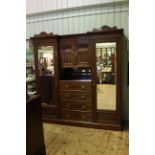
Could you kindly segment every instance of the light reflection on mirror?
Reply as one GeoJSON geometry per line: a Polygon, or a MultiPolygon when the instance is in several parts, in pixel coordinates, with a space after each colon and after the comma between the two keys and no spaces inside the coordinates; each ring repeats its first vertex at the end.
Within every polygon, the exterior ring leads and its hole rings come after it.
{"type": "Polygon", "coordinates": [[[107,42],[103,43],[96,43],[96,63],[97,79],[96,83],[97,83],[96,89],[97,95],[97,109],[104,110],[116,110],[116,42],[107,42]]]}
{"type": "Polygon", "coordinates": [[[38,57],[39,73],[40,75],[45,74],[50,74],[54,75],[54,47],[52,46],[43,46],[39,48],[38,51],[38,57]]]}

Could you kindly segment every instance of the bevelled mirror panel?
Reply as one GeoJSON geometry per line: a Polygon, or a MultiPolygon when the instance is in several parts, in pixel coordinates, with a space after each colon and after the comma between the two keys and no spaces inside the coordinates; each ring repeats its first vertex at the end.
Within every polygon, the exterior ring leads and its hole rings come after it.
{"type": "Polygon", "coordinates": [[[100,110],[116,110],[116,75],[117,71],[116,64],[116,42],[104,42],[102,43],[96,43],[96,69],[97,73],[96,77],[97,81],[96,80],[97,104],[97,109],[100,110]]]}
{"type": "Polygon", "coordinates": [[[46,74],[50,74],[54,75],[54,47],[52,46],[42,46],[38,48],[38,59],[39,75],[46,74]]]}
{"type": "Polygon", "coordinates": [[[39,83],[40,94],[42,97],[42,105],[55,105],[55,79],[54,62],[54,46],[40,46],[42,47],[38,47],[38,67],[39,75],[38,79],[39,83]]]}

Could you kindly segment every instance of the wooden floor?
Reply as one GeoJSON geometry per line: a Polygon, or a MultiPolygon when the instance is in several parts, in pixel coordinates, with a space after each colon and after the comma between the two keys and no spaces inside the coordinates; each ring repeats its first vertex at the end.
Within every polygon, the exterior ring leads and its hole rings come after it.
{"type": "Polygon", "coordinates": [[[44,123],[44,134],[46,149],[47,155],[128,155],[128,146],[129,146],[128,142],[129,138],[129,134],[128,130],[122,131],[114,131],[99,129],[88,128],[80,127],[69,126],[53,124],[44,123]]]}

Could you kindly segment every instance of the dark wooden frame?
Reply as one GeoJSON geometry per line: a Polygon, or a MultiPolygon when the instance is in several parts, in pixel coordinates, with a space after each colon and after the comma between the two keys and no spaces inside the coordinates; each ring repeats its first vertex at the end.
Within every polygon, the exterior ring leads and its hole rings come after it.
{"type": "MultiPolygon", "coordinates": [[[[96,43],[105,42],[116,42],[117,54],[116,53],[117,59],[117,92],[116,90],[117,95],[115,96],[117,96],[116,103],[116,111],[110,110],[97,110],[96,107],[97,106],[96,101],[96,84],[94,84],[93,88],[94,92],[95,96],[94,94],[94,107],[96,115],[99,114],[99,115],[103,114],[107,115],[106,114],[110,115],[108,114],[116,114],[114,115],[119,116],[119,112],[121,111],[120,106],[121,108],[120,102],[121,104],[121,94],[120,90],[121,84],[121,69],[120,71],[121,65],[121,56],[120,52],[121,52],[120,44],[120,40],[115,36],[109,37],[105,37],[102,33],[102,36],[98,36],[97,33],[95,37],[94,34],[91,38],[92,40],[92,49],[91,47],[92,51],[90,51],[94,54],[93,57],[96,57],[94,50],[95,52],[95,45],[96,43]]],[[[95,83],[96,79],[96,61],[94,61],[93,68],[93,80],[95,83]]],[[[96,117],[95,116],[97,122],[97,115],[96,117]]],[[[118,120],[120,120],[119,118],[118,120]]]]}
{"type": "MultiPolygon", "coordinates": [[[[39,86],[39,82],[38,78],[39,76],[38,59],[38,48],[42,46],[53,46],[54,48],[54,63],[55,85],[55,91],[54,91],[55,93],[54,98],[56,99],[54,99],[56,104],[54,105],[49,105],[43,106],[42,104],[43,108],[43,114],[47,113],[46,112],[46,111],[50,111],[50,114],[48,115],[52,115],[52,111],[57,111],[56,110],[58,105],[57,106],[58,101],[57,97],[58,85],[59,72],[58,55],[58,37],[57,35],[53,35],[52,33],[41,32],[40,34],[36,35],[35,36],[30,38],[32,42],[34,50],[35,63],[36,71],[37,88],[38,95],[40,93],[39,86]]],[[[55,112],[54,113],[53,112],[55,118],[55,112]]]]}
{"type": "MultiPolygon", "coordinates": [[[[124,51],[124,38],[123,29],[118,29],[115,27],[111,28],[107,26],[104,26],[99,29],[94,29],[93,31],[85,33],[86,34],[75,34],[59,36],[51,34],[48,34],[44,32],[31,38],[32,41],[34,46],[35,57],[37,58],[37,47],[42,46],[49,45],[53,45],[55,49],[55,56],[56,64],[54,70],[55,68],[56,84],[56,93],[55,95],[57,103],[56,105],[57,106],[50,109],[49,110],[48,107],[43,107],[44,109],[48,109],[48,116],[46,115],[43,117],[45,121],[59,123],[74,125],[90,127],[101,128],[110,129],[121,130],[122,128],[122,107],[123,105],[122,100],[122,96],[123,92],[121,90],[121,80],[125,80],[122,77],[122,55],[124,51]],[[71,44],[76,44],[77,42],[81,42],[81,39],[85,39],[88,41],[89,47],[89,59],[90,67],[92,71],[92,89],[93,93],[92,98],[92,120],[91,122],[87,122],[71,120],[66,120],[60,117],[61,106],[59,103],[59,98],[58,100],[59,92],[59,81],[63,66],[60,61],[61,59],[61,43],[64,42],[71,44]],[[116,109],[115,111],[111,110],[97,110],[96,97],[96,60],[93,58],[96,58],[95,49],[95,43],[97,43],[98,42],[116,42],[117,54],[116,53],[117,61],[117,90],[116,109]]],[[[37,60],[35,60],[35,64],[37,65],[38,64],[37,60]]],[[[75,47],[73,47],[73,52],[75,52],[75,47]]],[[[38,69],[36,73],[36,74],[38,78],[38,69]]],[[[72,67],[76,67],[73,63],[72,67]]]]}

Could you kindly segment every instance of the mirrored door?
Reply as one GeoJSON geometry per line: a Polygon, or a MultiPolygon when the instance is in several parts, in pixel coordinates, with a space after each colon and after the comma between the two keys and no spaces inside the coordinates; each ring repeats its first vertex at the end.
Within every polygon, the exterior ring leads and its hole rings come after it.
{"type": "Polygon", "coordinates": [[[39,71],[39,75],[53,75],[54,77],[54,47],[52,46],[42,46],[38,48],[38,63],[39,71]]]}
{"type": "Polygon", "coordinates": [[[40,93],[42,100],[42,104],[45,105],[55,105],[55,96],[54,98],[55,90],[55,78],[54,61],[54,46],[42,46],[38,48],[38,63],[39,81],[39,87],[40,93]]]}
{"type": "Polygon", "coordinates": [[[96,88],[97,110],[116,110],[116,86],[117,82],[116,77],[117,72],[116,63],[116,42],[104,42],[102,43],[96,43],[96,88]]]}

